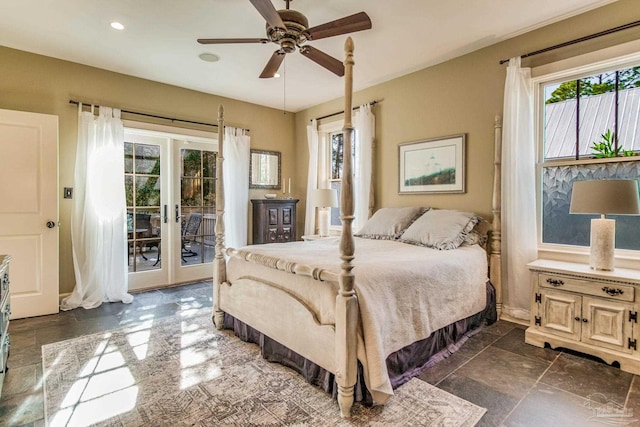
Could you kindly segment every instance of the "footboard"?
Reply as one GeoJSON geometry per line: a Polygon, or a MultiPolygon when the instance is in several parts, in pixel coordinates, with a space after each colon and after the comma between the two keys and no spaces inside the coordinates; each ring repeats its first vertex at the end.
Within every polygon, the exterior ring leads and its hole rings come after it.
{"type": "Polygon", "coordinates": [[[265,282],[253,277],[247,277],[236,280],[232,283],[224,283],[219,287],[220,310],[231,315],[325,369],[335,374],[335,325],[322,325],[306,304],[287,290],[270,283],[265,282]]]}

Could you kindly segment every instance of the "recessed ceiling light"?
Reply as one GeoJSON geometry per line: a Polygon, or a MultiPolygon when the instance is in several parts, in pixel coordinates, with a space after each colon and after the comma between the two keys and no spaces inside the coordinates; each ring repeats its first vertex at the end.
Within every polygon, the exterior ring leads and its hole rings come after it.
{"type": "Polygon", "coordinates": [[[275,73],[273,77],[275,78],[279,78],[282,76],[278,73],[275,73]]]}
{"type": "Polygon", "coordinates": [[[122,23],[115,21],[113,22],[111,22],[110,25],[113,29],[120,30],[124,30],[125,27],[124,26],[122,23]]]}
{"type": "Polygon", "coordinates": [[[203,61],[208,62],[216,62],[220,60],[220,57],[217,55],[212,53],[207,52],[199,54],[199,58],[203,61]]]}

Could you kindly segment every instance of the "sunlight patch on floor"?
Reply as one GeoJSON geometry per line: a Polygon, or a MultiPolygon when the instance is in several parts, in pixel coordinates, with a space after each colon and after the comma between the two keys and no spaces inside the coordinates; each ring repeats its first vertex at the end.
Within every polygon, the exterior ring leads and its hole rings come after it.
{"type": "Polygon", "coordinates": [[[209,381],[222,375],[222,371],[219,362],[220,353],[216,341],[211,339],[210,332],[196,323],[191,322],[190,319],[184,319],[181,323],[182,334],[181,335],[181,347],[180,356],[181,378],[180,388],[185,389],[205,381],[209,381]],[[207,346],[202,348],[202,342],[207,342],[207,346]]]}
{"type": "MultiPolygon", "coordinates": [[[[52,419],[51,426],[63,426],[88,425],[105,420],[130,411],[135,407],[139,388],[135,379],[126,364],[126,360],[119,345],[111,341],[111,334],[107,333],[94,349],[94,356],[83,366],[78,375],[78,380],[72,385],[61,403],[60,410],[56,412],[52,419]]],[[[126,334],[127,342],[133,352],[139,360],[143,360],[147,354],[149,341],[151,333],[150,329],[153,324],[153,313],[144,316],[147,320],[140,324],[130,328],[130,332],[126,334]]]]}
{"type": "Polygon", "coordinates": [[[76,406],[62,409],[56,413],[49,425],[51,427],[66,426],[88,426],[108,419],[120,414],[131,411],[135,407],[138,391],[138,386],[133,386],[112,393],[103,395],[98,398],[81,403],[76,406]]]}

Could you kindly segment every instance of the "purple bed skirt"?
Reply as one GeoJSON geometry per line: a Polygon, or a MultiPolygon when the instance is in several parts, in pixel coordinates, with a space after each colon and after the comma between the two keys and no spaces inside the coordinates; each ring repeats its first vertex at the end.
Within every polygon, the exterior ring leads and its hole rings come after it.
{"type": "MultiPolygon", "coordinates": [[[[393,353],[387,357],[386,362],[391,384],[394,389],[403,384],[453,353],[471,336],[479,331],[480,326],[493,324],[497,319],[495,295],[495,288],[487,281],[486,291],[487,299],[487,306],[483,311],[435,331],[427,338],[416,342],[393,353]]],[[[334,375],[246,324],[225,313],[224,324],[225,329],[231,329],[241,340],[258,344],[261,349],[261,354],[267,361],[279,363],[296,371],[304,377],[309,383],[320,387],[335,397],[338,393],[334,375]]],[[[355,394],[356,401],[360,401],[366,404],[372,404],[372,398],[366,388],[362,371],[362,366],[358,362],[358,377],[355,394]]]]}

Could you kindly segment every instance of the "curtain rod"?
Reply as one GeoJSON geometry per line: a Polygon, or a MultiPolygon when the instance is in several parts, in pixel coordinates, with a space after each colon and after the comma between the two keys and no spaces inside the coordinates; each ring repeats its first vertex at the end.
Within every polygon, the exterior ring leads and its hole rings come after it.
{"type": "MultiPolygon", "coordinates": [[[[589,35],[583,37],[538,50],[521,55],[521,58],[525,58],[561,48],[575,44],[585,41],[591,40],[602,36],[612,34],[624,30],[635,27],[640,25],[640,21],[636,21],[630,23],[589,35]]],[[[501,65],[509,61],[509,59],[505,59],[498,61],[501,65]]]]}
{"type": "MultiPolygon", "coordinates": [[[[180,122],[199,125],[218,127],[217,124],[202,122],[188,120],[157,115],[121,109],[121,113],[131,114],[141,116],[154,118],[159,119],[168,120],[172,122],[180,122]]],[[[74,100],[70,100],[69,103],[72,104],[77,105],[81,102],[74,100]]],[[[82,102],[83,105],[94,105],[96,104],[86,103],[82,102]]],[[[251,131],[248,129],[241,129],[245,131],[251,131]]]]}
{"type": "MultiPolygon", "coordinates": [[[[324,119],[344,113],[344,110],[337,112],[323,116],[315,118],[315,120],[320,120],[324,119]]],[[[382,101],[383,100],[376,100],[369,102],[368,105],[373,106],[382,101]]],[[[360,107],[359,106],[351,108],[354,112],[356,110],[360,107]]],[[[313,120],[312,118],[310,121],[313,120]]]]}

